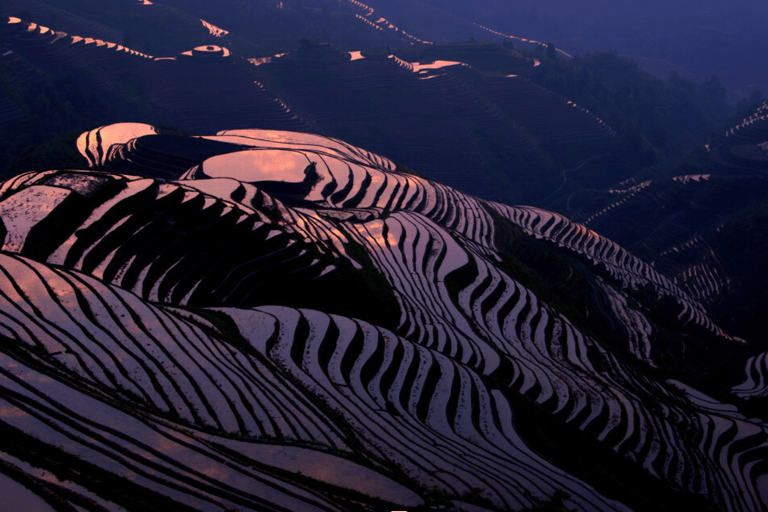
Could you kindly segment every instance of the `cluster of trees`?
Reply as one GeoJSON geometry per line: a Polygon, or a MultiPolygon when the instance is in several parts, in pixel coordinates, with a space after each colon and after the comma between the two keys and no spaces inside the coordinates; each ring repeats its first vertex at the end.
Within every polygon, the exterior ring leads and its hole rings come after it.
{"type": "Polygon", "coordinates": [[[736,104],[727,104],[725,88],[716,74],[700,82],[673,72],[668,80],[662,80],[640,69],[634,61],[621,56],[616,52],[601,52],[571,59],[557,57],[554,45],[550,44],[527,52],[542,62],[535,68],[530,78],[543,87],[558,93],[595,113],[618,132],[614,156],[638,169],[680,157],[712,139],[713,135],[723,130],[730,119],[746,114],[763,97],[759,90],[736,104]]]}
{"type": "MultiPolygon", "coordinates": [[[[83,94],[77,81],[72,73],[45,74],[23,83],[9,83],[4,72],[0,77],[3,92],[22,107],[26,117],[16,122],[0,127],[0,168],[4,171],[2,177],[37,169],[84,165],[74,146],[74,140],[80,132],[98,125],[116,122],[124,118],[125,109],[96,96],[83,94]]],[[[0,68],[8,65],[1,63],[0,68]]]]}

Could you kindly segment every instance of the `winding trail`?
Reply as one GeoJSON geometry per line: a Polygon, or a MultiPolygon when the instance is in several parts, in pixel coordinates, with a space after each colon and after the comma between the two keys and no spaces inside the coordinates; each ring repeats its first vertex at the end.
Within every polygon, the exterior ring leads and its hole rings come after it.
{"type": "Polygon", "coordinates": [[[607,153],[602,154],[588,158],[578,166],[574,168],[562,171],[563,181],[559,187],[552,193],[544,199],[544,202],[548,200],[560,191],[564,186],[567,180],[567,173],[577,171],[583,167],[589,162],[596,159],[610,155],[607,153]]]}

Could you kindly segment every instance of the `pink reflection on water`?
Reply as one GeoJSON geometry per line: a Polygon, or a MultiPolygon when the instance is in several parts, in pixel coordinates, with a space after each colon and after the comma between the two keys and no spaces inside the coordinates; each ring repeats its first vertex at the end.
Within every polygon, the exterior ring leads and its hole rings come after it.
{"type": "Polygon", "coordinates": [[[453,61],[433,61],[435,62],[427,63],[423,64],[418,62],[412,63],[413,71],[418,73],[422,73],[426,72],[430,70],[434,70],[443,69],[451,66],[462,65],[464,63],[453,61]]]}
{"type": "Polygon", "coordinates": [[[216,45],[206,45],[195,47],[192,51],[183,52],[182,55],[189,57],[195,56],[208,58],[213,57],[229,57],[231,53],[228,48],[216,45]]]}
{"type": "Polygon", "coordinates": [[[200,20],[205,28],[209,30],[210,34],[216,37],[222,37],[228,34],[229,32],[214,25],[202,19],[200,20]]]}
{"type": "Polygon", "coordinates": [[[385,30],[379,25],[385,25],[388,29],[393,30],[408,38],[420,43],[429,44],[433,44],[432,42],[421,39],[412,35],[397,27],[383,17],[379,17],[376,22],[371,21],[374,10],[372,7],[355,0],[348,0],[351,4],[358,6],[366,11],[364,15],[355,14],[356,18],[361,20],[375,29],[382,31],[385,30]]]}
{"type": "MultiPolygon", "coordinates": [[[[546,45],[539,41],[534,40],[503,33],[473,22],[473,26],[474,25],[486,31],[496,35],[501,36],[505,38],[517,40],[523,42],[544,46],[546,45]]],[[[559,48],[556,48],[556,52],[568,58],[573,58],[572,55],[564,51],[559,48]]]]}
{"type": "Polygon", "coordinates": [[[203,163],[203,172],[208,176],[214,178],[232,178],[242,181],[250,182],[267,181],[278,181],[296,183],[302,182],[305,177],[304,171],[310,163],[309,159],[302,153],[293,151],[256,149],[211,157],[203,163]]]}
{"type": "Polygon", "coordinates": [[[87,132],[81,135],[77,143],[79,151],[87,158],[86,148],[86,144],[89,139],[87,150],[93,155],[101,155],[100,159],[98,163],[103,165],[112,145],[129,143],[132,139],[148,135],[152,135],[156,134],[155,128],[151,125],[140,123],[118,123],[87,132]],[[101,140],[99,144],[99,137],[101,140]]]}
{"type": "Polygon", "coordinates": [[[247,60],[255,66],[271,63],[274,59],[282,57],[286,54],[285,53],[281,53],[273,56],[256,58],[251,58],[247,60]]]}
{"type": "Polygon", "coordinates": [[[13,418],[21,418],[29,415],[27,413],[17,408],[18,407],[0,405],[0,418],[4,418],[8,419],[13,418]]]}
{"type": "Polygon", "coordinates": [[[381,247],[386,248],[386,241],[383,234],[384,222],[377,219],[366,224],[365,229],[367,230],[367,234],[361,231],[361,233],[373,243],[381,247]]]}

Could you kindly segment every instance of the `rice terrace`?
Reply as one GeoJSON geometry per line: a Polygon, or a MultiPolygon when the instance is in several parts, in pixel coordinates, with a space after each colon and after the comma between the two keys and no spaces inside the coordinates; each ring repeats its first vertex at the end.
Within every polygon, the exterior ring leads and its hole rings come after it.
{"type": "MultiPolygon", "coordinates": [[[[623,44],[633,59],[598,46],[622,23],[618,7],[602,7],[617,16],[601,33],[598,0],[582,13],[560,0],[542,0],[539,12],[515,3],[320,0],[0,0],[0,478],[1,510],[71,511],[605,511],[716,510],[744,512],[768,510],[768,363],[765,256],[768,245],[768,105],[762,93],[729,68],[702,77],[703,63],[650,53],[673,21],[702,45],[727,30],[717,3],[706,0],[695,14],[668,8],[656,22],[634,11],[637,27],[649,28],[644,55],[627,24],[623,44]]],[[[740,7],[760,21],[764,9],[744,0],[740,7]]]]}

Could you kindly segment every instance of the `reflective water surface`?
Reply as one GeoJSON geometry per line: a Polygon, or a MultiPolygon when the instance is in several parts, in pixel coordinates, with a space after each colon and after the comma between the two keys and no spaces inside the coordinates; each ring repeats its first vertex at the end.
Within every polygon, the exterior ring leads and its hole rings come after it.
{"type": "Polygon", "coordinates": [[[264,149],[255,149],[211,157],[203,163],[203,174],[213,178],[233,178],[245,182],[276,181],[298,183],[303,182],[305,175],[304,171],[311,162],[303,153],[291,151],[264,149]]]}

